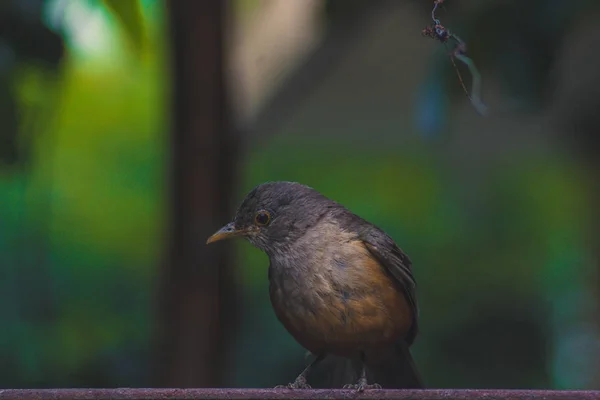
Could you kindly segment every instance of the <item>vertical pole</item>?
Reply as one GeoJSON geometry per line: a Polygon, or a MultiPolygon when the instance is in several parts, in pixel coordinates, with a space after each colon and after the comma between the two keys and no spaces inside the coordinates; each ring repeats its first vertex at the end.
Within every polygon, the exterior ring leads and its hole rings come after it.
{"type": "Polygon", "coordinates": [[[237,155],[237,141],[228,123],[225,78],[225,14],[228,2],[220,0],[168,0],[166,4],[170,34],[171,66],[171,109],[170,156],[167,254],[159,280],[159,299],[157,385],[175,387],[217,387],[221,381],[220,370],[227,323],[232,317],[231,243],[216,246],[206,246],[205,241],[210,234],[231,218],[230,207],[237,155]]]}

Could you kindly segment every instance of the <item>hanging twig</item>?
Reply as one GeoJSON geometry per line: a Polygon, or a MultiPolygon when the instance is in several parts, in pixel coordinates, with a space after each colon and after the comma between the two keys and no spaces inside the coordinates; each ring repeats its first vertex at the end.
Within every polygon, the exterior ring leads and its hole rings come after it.
{"type": "Polygon", "coordinates": [[[422,35],[437,40],[448,48],[448,43],[451,39],[456,43],[454,48],[449,53],[450,58],[458,77],[460,83],[466,95],[478,112],[482,115],[487,114],[487,108],[481,100],[480,94],[481,86],[481,77],[473,61],[465,55],[467,46],[465,42],[456,35],[444,27],[436,16],[437,9],[443,4],[445,0],[434,0],[434,6],[431,13],[432,25],[423,28],[422,35]],[[461,74],[455,62],[456,58],[467,66],[472,76],[472,81],[471,94],[467,89],[461,74]]]}

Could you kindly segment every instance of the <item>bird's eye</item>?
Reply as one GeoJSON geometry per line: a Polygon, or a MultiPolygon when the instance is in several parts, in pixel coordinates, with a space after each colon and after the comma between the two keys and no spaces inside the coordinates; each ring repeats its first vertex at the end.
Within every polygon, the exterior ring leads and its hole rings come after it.
{"type": "Polygon", "coordinates": [[[264,226],[268,225],[271,219],[269,212],[265,210],[261,210],[256,213],[255,218],[255,223],[260,226],[264,226]]]}

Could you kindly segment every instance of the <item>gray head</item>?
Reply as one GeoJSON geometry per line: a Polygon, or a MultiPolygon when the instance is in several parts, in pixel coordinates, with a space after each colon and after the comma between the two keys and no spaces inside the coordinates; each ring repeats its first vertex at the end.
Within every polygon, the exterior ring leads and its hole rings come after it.
{"type": "Polygon", "coordinates": [[[255,246],[269,254],[285,249],[300,237],[324,215],[332,208],[340,207],[339,205],[308,186],[293,182],[268,182],[258,186],[248,193],[236,212],[234,220],[223,227],[208,239],[207,244],[220,240],[242,235],[255,246]]]}

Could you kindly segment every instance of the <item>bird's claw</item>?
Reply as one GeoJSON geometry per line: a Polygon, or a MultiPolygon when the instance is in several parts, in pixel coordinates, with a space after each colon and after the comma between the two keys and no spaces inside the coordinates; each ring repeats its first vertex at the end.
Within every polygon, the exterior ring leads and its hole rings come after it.
{"type": "Polygon", "coordinates": [[[382,389],[381,385],[376,383],[372,384],[367,384],[366,380],[364,381],[360,381],[356,384],[347,384],[342,387],[345,389],[353,389],[359,391],[357,392],[362,392],[367,389],[382,389]]]}
{"type": "Polygon", "coordinates": [[[274,388],[278,389],[311,389],[311,386],[306,382],[306,378],[302,377],[298,377],[293,383],[290,383],[286,385],[279,385],[274,388]]]}

